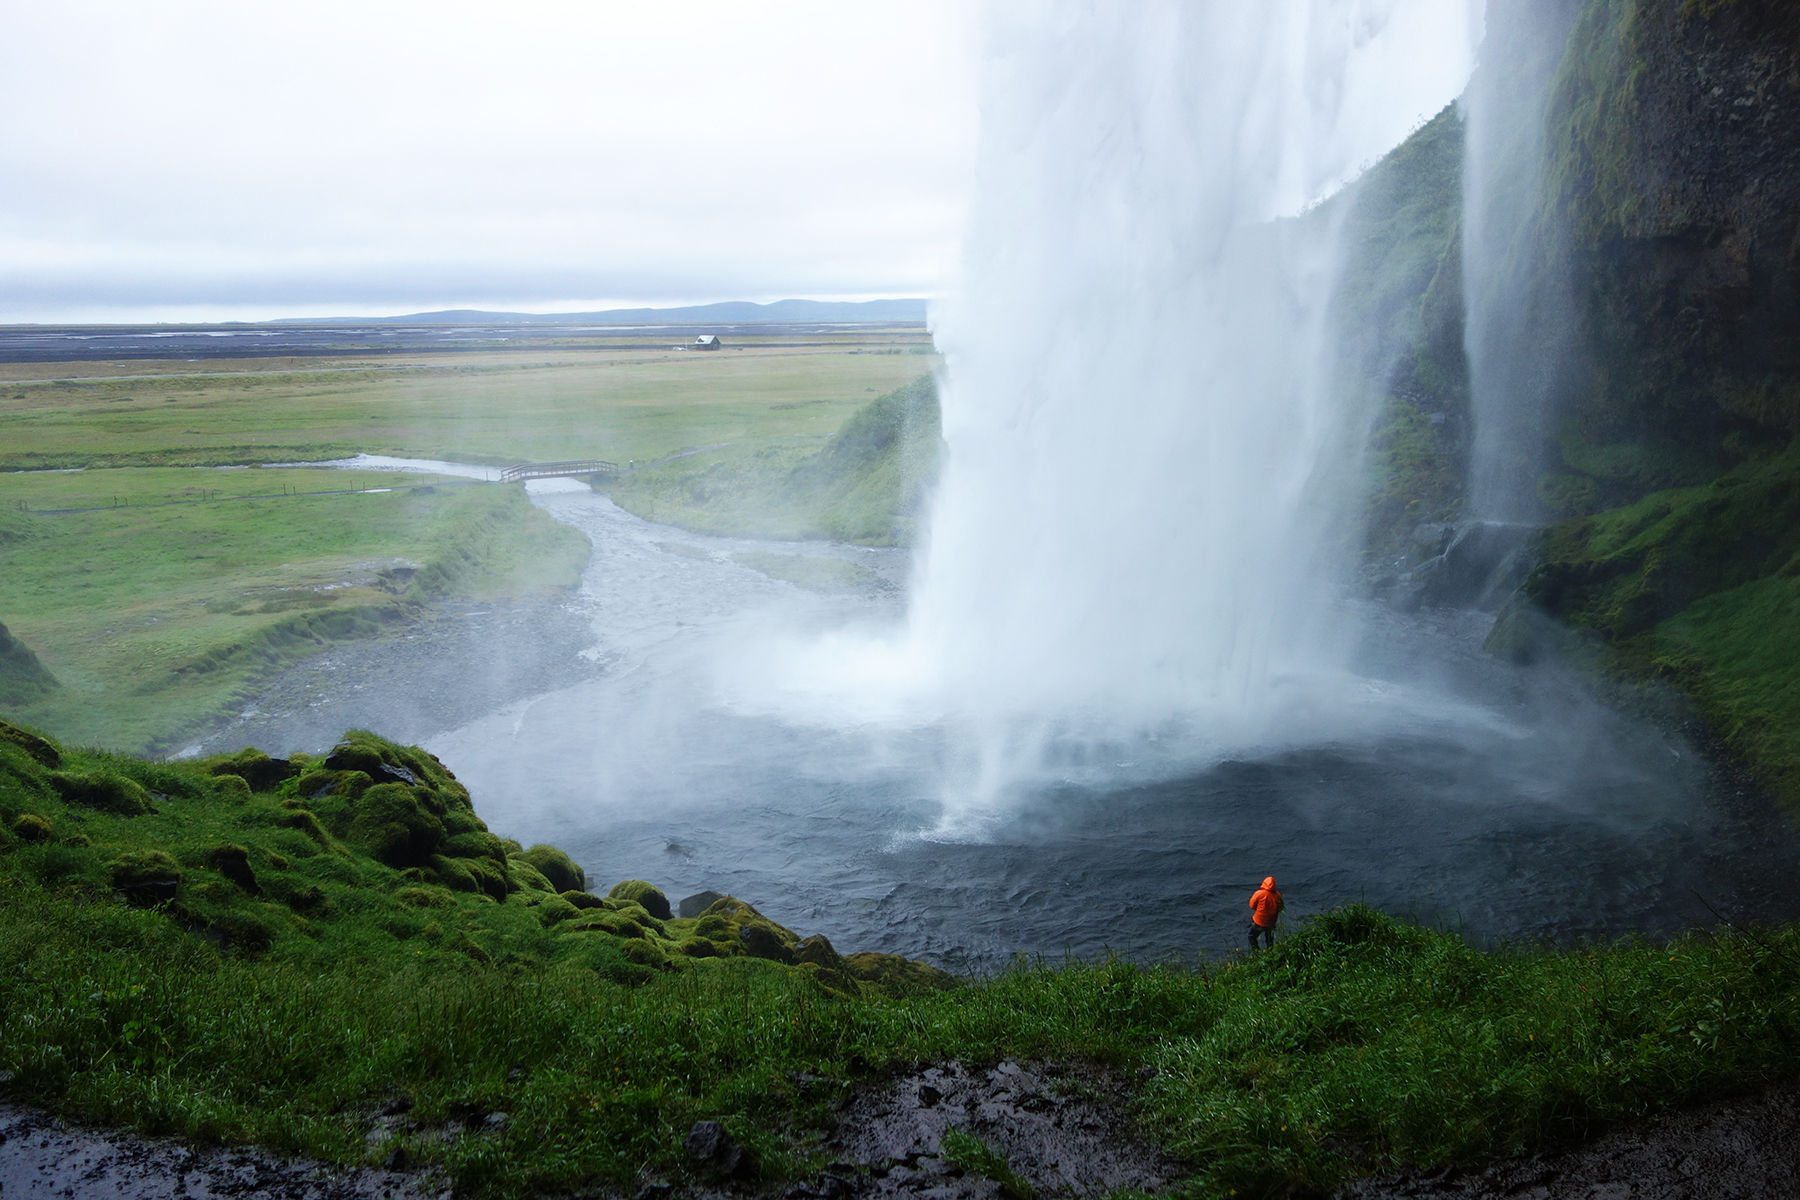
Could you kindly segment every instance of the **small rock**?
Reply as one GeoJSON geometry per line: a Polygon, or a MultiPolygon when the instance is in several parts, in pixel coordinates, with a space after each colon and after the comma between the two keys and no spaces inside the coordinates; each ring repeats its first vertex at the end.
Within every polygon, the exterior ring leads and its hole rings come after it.
{"type": "Polygon", "coordinates": [[[684,1147],[693,1158],[709,1164],[729,1178],[743,1178],[751,1173],[753,1166],[748,1151],[731,1140],[721,1124],[715,1121],[700,1121],[693,1126],[684,1142],[684,1147]]]}
{"type": "Polygon", "coordinates": [[[677,910],[678,917],[688,919],[699,916],[716,901],[725,898],[722,894],[709,889],[680,900],[677,910]]]}

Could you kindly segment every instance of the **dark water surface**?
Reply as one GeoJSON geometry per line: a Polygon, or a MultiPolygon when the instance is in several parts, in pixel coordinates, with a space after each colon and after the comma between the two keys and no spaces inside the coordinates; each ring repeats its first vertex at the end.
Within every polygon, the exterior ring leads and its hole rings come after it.
{"type": "Polygon", "coordinates": [[[1166,771],[1071,769],[973,821],[945,821],[943,731],[856,720],[799,722],[731,702],[714,664],[763,634],[771,611],[789,628],[897,619],[905,564],[895,553],[816,545],[792,547],[701,537],[638,521],[587,490],[535,494],[540,505],[590,534],[596,549],[578,605],[593,627],[598,676],[426,739],[469,786],[488,825],[505,836],[565,846],[598,884],[647,877],[675,899],[707,888],[737,895],[800,933],[826,933],[841,950],[890,950],[977,972],[1002,966],[1016,956],[1218,957],[1240,944],[1247,895],[1266,872],[1281,879],[1290,919],[1356,899],[1462,929],[1476,940],[1606,937],[1800,912],[1788,874],[1800,843],[1752,798],[1737,797],[1688,747],[1600,708],[1567,681],[1494,662],[1477,650],[1479,618],[1442,617],[1436,626],[1370,610],[1361,663],[1374,693],[1395,691],[1394,715],[1354,736],[1166,771]],[[744,567],[732,557],[745,551],[820,554],[849,560],[888,582],[850,595],[818,597],[744,567]]]}

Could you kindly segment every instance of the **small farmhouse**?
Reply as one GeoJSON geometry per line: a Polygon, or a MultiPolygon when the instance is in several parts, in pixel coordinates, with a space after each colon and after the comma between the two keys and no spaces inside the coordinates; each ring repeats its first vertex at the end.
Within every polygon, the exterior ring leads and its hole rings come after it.
{"type": "Polygon", "coordinates": [[[716,335],[710,334],[703,334],[695,338],[692,348],[696,350],[716,350],[721,348],[722,344],[716,335]]]}

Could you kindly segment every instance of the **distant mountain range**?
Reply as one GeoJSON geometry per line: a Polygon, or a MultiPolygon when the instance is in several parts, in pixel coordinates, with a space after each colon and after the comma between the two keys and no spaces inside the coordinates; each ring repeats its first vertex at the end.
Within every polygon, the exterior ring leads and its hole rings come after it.
{"type": "Polygon", "coordinates": [[[803,323],[924,324],[928,302],[924,299],[907,298],[853,302],[788,299],[766,304],[738,301],[683,307],[614,309],[588,312],[540,314],[459,309],[384,317],[290,318],[270,324],[355,325],[386,324],[421,325],[488,324],[738,325],[803,323]]]}

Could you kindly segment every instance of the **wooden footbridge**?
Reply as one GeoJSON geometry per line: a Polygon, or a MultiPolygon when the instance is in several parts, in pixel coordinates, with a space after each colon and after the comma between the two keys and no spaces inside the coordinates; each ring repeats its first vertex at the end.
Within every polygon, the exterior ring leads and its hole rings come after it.
{"type": "Polygon", "coordinates": [[[617,474],[620,469],[616,463],[603,460],[575,460],[559,462],[535,463],[522,463],[504,469],[500,476],[500,482],[518,482],[533,479],[617,474]]]}

